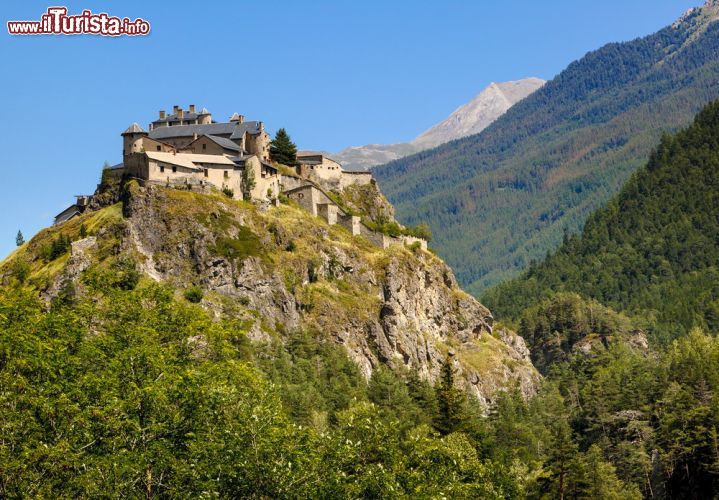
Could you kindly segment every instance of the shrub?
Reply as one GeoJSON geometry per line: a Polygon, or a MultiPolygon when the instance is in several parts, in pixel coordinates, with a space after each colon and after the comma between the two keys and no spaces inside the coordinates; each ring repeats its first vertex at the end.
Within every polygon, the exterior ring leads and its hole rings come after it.
{"type": "Polygon", "coordinates": [[[406,228],[404,232],[407,235],[416,237],[421,238],[429,242],[432,240],[432,233],[430,228],[425,222],[416,226],[406,228]]]}
{"type": "Polygon", "coordinates": [[[117,272],[116,283],[119,288],[123,290],[133,290],[137,285],[140,279],[140,275],[136,268],[135,261],[130,258],[123,258],[116,263],[114,267],[117,272]]]}
{"type": "Polygon", "coordinates": [[[223,194],[230,198],[234,198],[234,190],[226,186],[223,186],[222,189],[223,194]]]}
{"type": "Polygon", "coordinates": [[[286,247],[286,251],[292,252],[296,250],[296,243],[292,240],[290,240],[286,247]]]}
{"type": "Polygon", "coordinates": [[[30,267],[27,261],[21,258],[18,258],[13,261],[10,268],[12,274],[20,283],[24,283],[28,276],[30,272],[30,267]]]}
{"type": "Polygon", "coordinates": [[[221,238],[216,241],[213,252],[230,260],[243,260],[248,257],[261,255],[262,246],[258,236],[245,226],[241,226],[237,237],[233,239],[231,238],[221,238]]]}
{"type": "Polygon", "coordinates": [[[44,245],[41,250],[41,254],[44,260],[49,262],[56,259],[66,253],[71,248],[71,241],[69,237],[61,233],[49,244],[44,245]]]}
{"type": "Polygon", "coordinates": [[[185,290],[184,295],[185,299],[192,303],[199,303],[202,299],[204,295],[202,288],[196,285],[193,285],[185,290]]]}
{"type": "Polygon", "coordinates": [[[414,242],[407,246],[413,253],[417,253],[421,248],[421,243],[417,241],[414,242]]]}

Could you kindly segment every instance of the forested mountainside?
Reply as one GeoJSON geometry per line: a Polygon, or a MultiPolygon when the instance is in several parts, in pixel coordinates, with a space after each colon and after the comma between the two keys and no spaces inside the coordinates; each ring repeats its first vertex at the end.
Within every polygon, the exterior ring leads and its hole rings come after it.
{"type": "Polygon", "coordinates": [[[719,25],[716,21],[719,7],[710,2],[655,34],[629,42],[609,44],[575,62],[479,134],[377,167],[374,171],[384,191],[396,207],[399,219],[407,223],[428,222],[433,230],[435,247],[454,269],[461,284],[475,295],[506,278],[514,277],[534,260],[557,248],[566,232],[578,232],[588,216],[617,192],[635,170],[646,162],[651,150],[663,132],[673,132],[686,125],[703,106],[719,96],[719,25]]]}
{"type": "Polygon", "coordinates": [[[575,292],[642,319],[645,326],[663,341],[681,335],[698,326],[714,334],[719,331],[719,102],[714,102],[704,109],[689,128],[673,136],[665,135],[645,166],[635,173],[619,193],[589,218],[581,235],[568,237],[560,248],[540,263],[534,264],[520,277],[492,288],[482,296],[485,301],[499,317],[516,319],[528,307],[557,291],[575,292]]]}
{"type": "MultiPolygon", "coordinates": [[[[522,402],[511,414],[509,428],[531,442],[533,405],[548,405],[552,389],[561,396],[554,416],[569,422],[544,468],[546,485],[553,485],[552,496],[570,495],[584,484],[586,466],[575,462],[582,453],[606,458],[611,465],[598,474],[611,471],[626,485],[634,485],[644,498],[709,498],[717,495],[719,456],[714,443],[719,427],[717,391],[719,387],[719,239],[719,101],[707,105],[685,131],[663,137],[645,167],[636,172],[617,196],[590,217],[581,236],[568,236],[560,248],[542,262],[533,264],[521,277],[495,287],[484,294],[484,300],[503,319],[514,323],[530,349],[532,361],[546,377],[541,392],[527,408],[522,402]]],[[[599,498],[623,498],[603,490],[599,498]]]]}

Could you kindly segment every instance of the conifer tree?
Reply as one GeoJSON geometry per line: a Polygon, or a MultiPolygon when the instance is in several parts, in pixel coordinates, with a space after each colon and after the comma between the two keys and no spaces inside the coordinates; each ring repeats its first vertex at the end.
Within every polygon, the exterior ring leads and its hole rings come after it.
{"type": "Polygon", "coordinates": [[[467,418],[465,409],[466,405],[466,398],[464,393],[454,385],[454,369],[449,357],[444,362],[441,369],[440,379],[436,388],[438,412],[435,424],[435,428],[442,434],[448,434],[462,429],[466,422],[467,418]]]}
{"type": "Polygon", "coordinates": [[[16,236],[16,245],[19,246],[23,245],[25,241],[22,233],[19,229],[18,232],[16,236]]]}
{"type": "Polygon", "coordinates": [[[284,128],[280,128],[277,132],[274,139],[270,142],[270,159],[274,162],[289,166],[295,166],[297,162],[297,148],[284,128]]]}

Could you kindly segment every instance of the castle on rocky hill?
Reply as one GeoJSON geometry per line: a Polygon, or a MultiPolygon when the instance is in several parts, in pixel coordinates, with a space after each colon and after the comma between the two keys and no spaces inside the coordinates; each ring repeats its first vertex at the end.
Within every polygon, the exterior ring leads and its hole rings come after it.
{"type": "MultiPolygon", "coordinates": [[[[244,116],[234,113],[227,122],[219,123],[213,120],[211,113],[204,108],[198,112],[193,104],[186,110],[176,105],[171,115],[160,110],[158,119],[150,123],[148,132],[137,123],[133,123],[121,134],[123,145],[123,162],[110,168],[110,176],[136,179],[144,184],[157,184],[200,191],[220,190],[237,199],[277,203],[281,193],[315,215],[321,217],[331,224],[341,224],[354,234],[363,235],[379,246],[386,247],[399,241],[412,243],[417,240],[426,249],[426,241],[411,237],[393,238],[372,231],[360,222],[359,217],[347,214],[332,201],[328,191],[340,192],[349,186],[374,183],[371,172],[346,172],[339,163],[322,152],[300,151],[297,155],[297,166],[285,166],[274,164],[270,159],[270,137],[261,121],[245,121],[244,116]]],[[[55,223],[61,223],[83,212],[89,205],[90,197],[85,196],[56,216],[55,223]]]]}

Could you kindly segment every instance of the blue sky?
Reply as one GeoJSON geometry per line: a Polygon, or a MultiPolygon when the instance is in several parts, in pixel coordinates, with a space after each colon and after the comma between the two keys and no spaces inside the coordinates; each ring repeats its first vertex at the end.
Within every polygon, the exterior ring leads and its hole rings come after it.
{"type": "Polygon", "coordinates": [[[145,128],[161,109],[171,109],[174,104],[207,107],[219,121],[236,112],[265,122],[270,132],[284,126],[302,149],[339,150],[350,145],[408,141],[474,96],[489,83],[535,76],[550,79],[572,61],[608,42],[628,40],[648,34],[668,24],[701,0],[505,1],[476,0],[472,1],[346,1],[118,2],[22,2],[3,2],[0,60],[4,66],[0,83],[4,117],[0,122],[3,180],[0,184],[0,258],[12,250],[18,228],[28,237],[52,222],[52,217],[71,202],[73,195],[93,192],[104,160],[114,164],[121,160],[121,132],[135,120],[145,128]],[[49,5],[66,5],[72,15],[87,9],[121,17],[144,18],[153,25],[148,37],[47,36],[14,38],[6,33],[6,20],[37,20],[49,5]]]}

